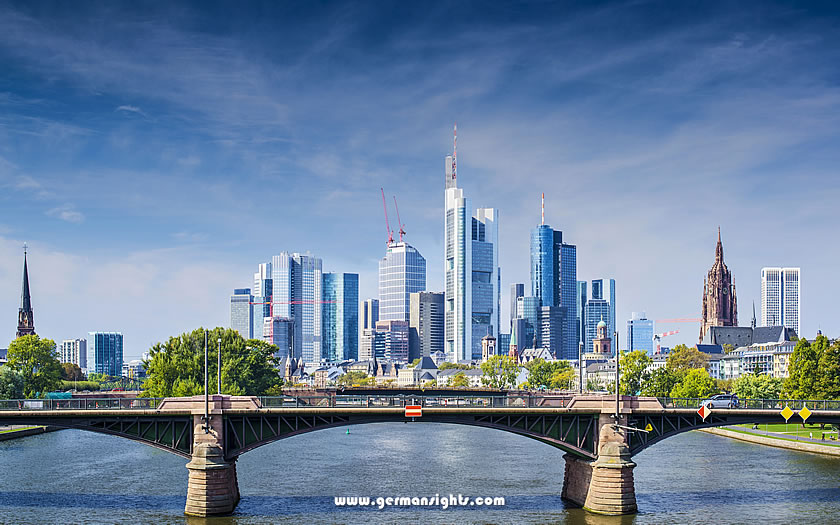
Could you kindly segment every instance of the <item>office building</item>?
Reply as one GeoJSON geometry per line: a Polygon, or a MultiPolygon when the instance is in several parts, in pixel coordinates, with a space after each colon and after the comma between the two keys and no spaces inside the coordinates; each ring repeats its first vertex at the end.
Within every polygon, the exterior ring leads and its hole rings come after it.
{"type": "Polygon", "coordinates": [[[250,339],[254,337],[254,307],[259,305],[253,305],[254,299],[249,288],[235,289],[230,299],[230,328],[237,331],[239,335],[246,339],[250,339]]]}
{"type": "Polygon", "coordinates": [[[365,299],[363,306],[363,330],[374,329],[377,321],[379,320],[379,299],[365,299]]]}
{"type": "Polygon", "coordinates": [[[513,321],[516,317],[517,302],[519,297],[525,297],[525,285],[522,283],[516,283],[511,285],[510,300],[510,310],[509,314],[511,327],[513,323],[513,321]]]}
{"type": "Polygon", "coordinates": [[[586,328],[585,321],[585,311],[587,300],[587,281],[577,281],[576,313],[576,321],[577,325],[576,334],[578,343],[584,343],[584,347],[586,346],[585,333],[586,328]]]}
{"type": "Polygon", "coordinates": [[[336,362],[350,359],[354,360],[358,359],[359,295],[359,275],[354,273],[324,273],[322,290],[323,294],[322,319],[323,337],[322,346],[323,350],[322,359],[331,362],[336,362]]]}
{"type": "Polygon", "coordinates": [[[409,361],[422,357],[430,357],[432,353],[444,350],[444,292],[427,292],[415,292],[410,295],[409,335],[409,361]]]}
{"type": "Polygon", "coordinates": [[[555,359],[561,356],[561,348],[563,337],[563,320],[564,322],[563,308],[554,306],[541,306],[539,310],[539,327],[540,331],[539,340],[540,341],[539,348],[543,348],[548,350],[555,359]]]}
{"type": "Polygon", "coordinates": [[[411,293],[422,291],[426,289],[426,262],[422,255],[415,248],[404,242],[392,242],[387,248],[385,256],[379,262],[379,321],[397,320],[402,321],[408,321],[409,315],[409,297],[411,293]]]}
{"type": "MultiPolygon", "coordinates": [[[[590,290],[592,299],[600,299],[606,301],[609,306],[609,315],[603,319],[607,324],[608,332],[611,336],[617,329],[615,314],[616,310],[616,285],[614,279],[598,279],[592,281],[590,290]]],[[[600,319],[595,319],[595,326],[600,319]]]]}
{"type": "Polygon", "coordinates": [[[540,343],[539,338],[541,336],[540,323],[540,300],[536,297],[526,296],[518,299],[517,304],[517,317],[525,321],[522,331],[516,331],[518,346],[520,350],[531,347],[539,347],[540,343]]]}
{"type": "Polygon", "coordinates": [[[272,257],[271,266],[272,284],[271,315],[288,319],[294,322],[294,358],[302,358],[305,363],[319,363],[322,356],[322,266],[322,260],[311,255],[284,252],[272,257]]]}
{"type": "Polygon", "coordinates": [[[275,345],[277,349],[275,356],[282,359],[290,357],[293,350],[295,333],[294,326],[294,322],[290,319],[277,316],[267,317],[263,318],[262,339],[266,342],[275,345]]]}
{"type": "Polygon", "coordinates": [[[373,328],[369,329],[364,329],[361,337],[359,351],[359,360],[366,361],[376,359],[381,360],[385,360],[385,332],[373,328]]]}
{"type": "Polygon", "coordinates": [[[87,343],[85,339],[62,340],[60,351],[60,359],[62,363],[72,363],[78,365],[83,372],[87,369],[87,343]]]}
{"type": "Polygon", "coordinates": [[[376,332],[382,332],[384,339],[384,350],[381,357],[386,360],[398,363],[407,363],[409,350],[409,325],[408,321],[381,321],[377,321],[376,332]]]}
{"type": "Polygon", "coordinates": [[[89,332],[87,342],[87,374],[93,373],[102,374],[114,377],[121,377],[123,362],[123,335],[118,332],[89,332]]]}
{"type": "Polygon", "coordinates": [[[481,358],[481,339],[487,335],[497,336],[500,320],[500,271],[498,265],[498,243],[499,215],[496,209],[478,208],[473,216],[470,200],[457,185],[456,150],[445,161],[445,303],[445,346],[448,359],[454,362],[481,358]]]}
{"type": "Polygon", "coordinates": [[[606,325],[607,334],[612,334],[608,320],[611,312],[610,303],[604,299],[592,298],[587,301],[586,307],[584,312],[586,329],[585,332],[585,352],[591,353],[594,352],[594,340],[597,336],[597,327],[602,320],[606,325]]]}
{"type": "Polygon", "coordinates": [[[627,350],[632,351],[642,350],[651,356],[655,351],[653,338],[654,334],[654,321],[646,318],[645,312],[633,312],[630,320],[627,321],[627,350]]]}
{"type": "Polygon", "coordinates": [[[263,331],[265,318],[272,318],[272,306],[271,304],[273,292],[272,270],[271,263],[259,263],[258,270],[254,276],[254,285],[252,289],[252,324],[251,337],[257,339],[263,339],[264,335],[263,331]]]}
{"type": "Polygon", "coordinates": [[[761,326],[782,326],[794,330],[798,335],[800,332],[800,268],[766,267],[761,269],[761,326]]]}

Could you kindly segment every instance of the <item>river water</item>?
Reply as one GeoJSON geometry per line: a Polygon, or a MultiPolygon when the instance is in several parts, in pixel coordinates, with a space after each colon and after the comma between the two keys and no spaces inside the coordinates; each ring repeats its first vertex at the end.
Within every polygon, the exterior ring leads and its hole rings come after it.
{"type": "Polygon", "coordinates": [[[457,425],[388,423],[364,425],[324,430],[282,440],[244,454],[237,463],[241,500],[234,516],[207,520],[183,517],[187,483],[186,459],[125,439],[69,429],[0,443],[0,523],[183,523],[198,524],[317,523],[584,523],[588,524],[747,523],[835,523],[840,513],[840,459],[749,444],[695,431],[664,440],[636,456],[635,476],[639,515],[617,518],[595,516],[566,505],[560,498],[564,467],[563,452],[533,440],[501,431],[457,425]],[[390,509],[335,507],[333,496],[431,496],[436,495],[505,496],[507,505],[498,508],[390,509]]]}

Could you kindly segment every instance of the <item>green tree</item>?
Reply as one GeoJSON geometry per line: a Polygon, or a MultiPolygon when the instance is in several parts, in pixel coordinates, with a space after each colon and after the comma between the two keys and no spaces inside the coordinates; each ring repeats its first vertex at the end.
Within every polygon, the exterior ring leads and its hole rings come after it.
{"type": "Polygon", "coordinates": [[[740,398],[745,399],[779,399],[783,386],[783,380],[766,375],[746,374],[735,379],[733,386],[734,393],[740,398]]]}
{"type": "Polygon", "coordinates": [[[672,390],[671,397],[678,398],[703,398],[717,393],[717,385],[715,381],[704,368],[695,368],[687,371],[681,381],[672,390]]]}
{"type": "Polygon", "coordinates": [[[594,376],[592,377],[588,377],[586,381],[586,390],[589,392],[596,392],[603,391],[607,390],[605,384],[601,381],[599,376],[594,376]]]}
{"type": "Polygon", "coordinates": [[[733,344],[727,343],[723,345],[724,353],[727,354],[731,353],[735,350],[735,346],[733,344]]]}
{"type": "Polygon", "coordinates": [[[407,365],[407,368],[412,368],[419,364],[419,363],[421,359],[419,358],[417,358],[407,365]]]}
{"type": "Polygon", "coordinates": [[[58,359],[55,342],[49,339],[42,339],[36,335],[28,335],[18,338],[10,343],[7,354],[8,366],[21,373],[24,379],[24,396],[30,398],[37,395],[45,396],[47,392],[58,389],[61,383],[61,365],[58,359]]]}
{"type": "Polygon", "coordinates": [[[675,372],[682,373],[692,369],[705,368],[709,360],[708,355],[701,352],[694,347],[690,348],[683,344],[679,344],[672,349],[667,358],[666,367],[675,372]]]}
{"type": "Polygon", "coordinates": [[[557,367],[556,367],[551,377],[550,388],[555,389],[564,390],[571,389],[575,381],[575,371],[567,361],[558,361],[563,364],[557,367]]]}
{"type": "Polygon", "coordinates": [[[519,368],[518,364],[510,356],[494,355],[481,365],[482,374],[481,381],[483,385],[501,389],[514,387],[519,368]]]}
{"type": "Polygon", "coordinates": [[[25,381],[22,374],[8,366],[0,366],[0,399],[20,399],[24,397],[24,391],[25,381]]]}
{"type": "Polygon", "coordinates": [[[451,381],[450,386],[457,388],[466,388],[470,386],[469,380],[463,372],[457,372],[453,377],[451,381]]]}
{"type": "Polygon", "coordinates": [[[86,379],[80,367],[73,363],[61,363],[62,368],[61,375],[62,379],[68,381],[81,381],[86,379]]]}
{"type": "Polygon", "coordinates": [[[368,376],[367,372],[359,371],[349,371],[337,378],[337,384],[341,386],[366,386],[375,385],[375,378],[368,376]]]}
{"type": "Polygon", "coordinates": [[[824,350],[820,358],[818,370],[819,370],[819,378],[817,388],[818,398],[825,399],[840,399],[840,339],[835,339],[833,343],[824,350]]]}
{"type": "Polygon", "coordinates": [[[525,386],[529,388],[564,389],[570,388],[574,380],[574,371],[567,361],[562,360],[558,361],[546,361],[543,359],[539,358],[532,361],[525,366],[529,371],[529,376],[525,386]]]}
{"type": "MultiPolygon", "coordinates": [[[[208,332],[209,374],[210,391],[215,393],[218,374],[217,366],[218,348],[217,339],[221,338],[222,359],[222,393],[234,395],[263,395],[282,386],[282,379],[276,367],[279,361],[274,355],[278,347],[259,340],[244,340],[236,330],[217,328],[208,332]]],[[[204,356],[205,330],[200,328],[191,332],[172,337],[165,343],[157,343],[150,349],[148,360],[144,362],[148,374],[143,386],[145,397],[189,396],[202,394],[204,387],[204,356]]]]}
{"type": "Polygon", "coordinates": [[[619,390],[622,395],[637,395],[649,378],[648,368],[652,362],[651,358],[647,354],[644,350],[638,350],[624,354],[620,358],[620,376],[619,390]]]}
{"type": "Polygon", "coordinates": [[[679,381],[677,374],[665,367],[651,371],[646,381],[642,383],[641,395],[645,396],[664,397],[669,397],[672,391],[679,381]]]}
{"type": "Polygon", "coordinates": [[[470,365],[449,362],[443,362],[438,366],[438,370],[446,370],[451,369],[466,370],[475,369],[475,367],[470,365]]]}
{"type": "Polygon", "coordinates": [[[806,338],[801,338],[797,343],[788,363],[788,377],[784,383],[785,396],[795,399],[813,399],[819,397],[818,393],[820,378],[820,364],[822,355],[829,346],[828,339],[820,334],[811,345],[806,338]]]}

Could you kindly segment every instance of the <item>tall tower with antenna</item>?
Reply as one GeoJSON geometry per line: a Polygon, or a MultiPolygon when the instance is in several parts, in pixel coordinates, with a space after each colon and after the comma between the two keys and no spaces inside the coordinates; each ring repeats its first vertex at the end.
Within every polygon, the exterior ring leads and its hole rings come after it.
{"type": "Polygon", "coordinates": [[[19,309],[18,324],[16,335],[17,338],[27,335],[35,335],[34,318],[31,302],[27,258],[27,245],[24,243],[24,257],[21,305],[19,309]]]}

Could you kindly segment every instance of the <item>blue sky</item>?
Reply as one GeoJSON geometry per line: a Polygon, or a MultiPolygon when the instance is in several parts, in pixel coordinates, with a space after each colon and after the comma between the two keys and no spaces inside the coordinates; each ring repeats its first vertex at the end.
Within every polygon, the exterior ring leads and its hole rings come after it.
{"type": "MultiPolygon", "coordinates": [[[[111,329],[126,334],[126,356],[138,356],[154,342],[198,326],[227,325],[231,289],[250,285],[256,264],[283,250],[311,252],[323,258],[326,271],[359,272],[362,297],[375,296],[377,264],[386,242],[379,187],[398,197],[408,240],[427,257],[429,289],[442,289],[443,158],[451,149],[453,122],[459,129],[459,181],[476,206],[500,208],[504,317],[510,282],[528,282],[528,231],[539,222],[539,192],[546,193],[546,221],[578,247],[578,278],[616,278],[619,326],[637,309],[654,319],[698,316],[704,276],[712,263],[718,225],[722,228],[726,258],[737,286],[742,325],[749,322],[752,300],[759,301],[761,266],[802,266],[802,332],[811,338],[818,328],[838,336],[837,288],[840,108],[840,17],[831,7],[798,3],[488,3],[301,3],[0,2],[0,314],[0,342],[13,338],[19,299],[22,243],[28,241],[36,326],[38,334],[58,340],[111,329]]],[[[664,343],[696,342],[698,325],[660,325],[683,330],[664,343]]]]}

